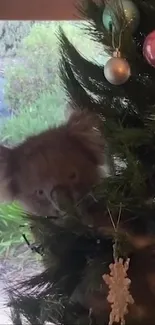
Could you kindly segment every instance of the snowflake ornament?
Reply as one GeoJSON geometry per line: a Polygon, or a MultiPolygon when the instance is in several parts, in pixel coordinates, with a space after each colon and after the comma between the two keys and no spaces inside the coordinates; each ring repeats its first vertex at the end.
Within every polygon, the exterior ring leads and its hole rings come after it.
{"type": "Polygon", "coordinates": [[[120,322],[121,325],[125,325],[125,316],[128,312],[128,305],[134,303],[134,300],[131,295],[129,291],[129,287],[131,283],[131,280],[127,277],[127,273],[129,266],[129,264],[130,260],[128,259],[124,262],[123,263],[123,259],[119,258],[118,260],[116,259],[114,264],[110,264],[109,266],[110,270],[110,275],[106,274],[103,275],[103,279],[108,286],[109,288],[109,293],[107,299],[108,301],[111,305],[111,310],[109,322],[109,325],[113,325],[115,322],[118,323],[120,322]]]}

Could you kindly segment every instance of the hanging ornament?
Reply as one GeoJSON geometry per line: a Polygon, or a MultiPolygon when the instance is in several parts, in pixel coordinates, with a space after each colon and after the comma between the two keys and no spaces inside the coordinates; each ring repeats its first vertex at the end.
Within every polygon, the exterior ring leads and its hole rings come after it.
{"type": "MultiPolygon", "coordinates": [[[[121,3],[122,7],[124,11],[125,16],[127,23],[127,27],[131,29],[132,33],[134,33],[137,29],[140,22],[140,14],[138,9],[134,3],[132,1],[128,0],[122,0],[121,3]]],[[[102,20],[104,25],[107,30],[111,30],[110,29],[112,25],[114,28],[114,29],[119,30],[119,23],[117,20],[117,19],[112,1],[109,1],[104,10],[102,20]]]]}
{"type": "Polygon", "coordinates": [[[129,287],[131,283],[131,281],[127,276],[127,271],[129,267],[129,259],[127,259],[124,263],[122,258],[118,259],[114,263],[109,265],[110,271],[110,275],[106,274],[103,275],[103,279],[108,286],[109,288],[109,293],[107,299],[108,301],[111,305],[111,310],[109,322],[109,325],[113,325],[115,323],[120,323],[121,325],[125,325],[125,317],[128,312],[128,305],[134,303],[134,301],[129,291],[129,287]]]}
{"type": "Polygon", "coordinates": [[[127,273],[129,266],[130,259],[128,258],[124,262],[122,258],[119,258],[120,250],[119,233],[119,229],[118,229],[121,216],[122,206],[120,203],[119,213],[118,218],[116,226],[111,213],[108,207],[108,211],[114,231],[114,240],[113,251],[114,263],[110,264],[109,267],[110,271],[110,275],[105,273],[102,277],[105,282],[109,288],[109,292],[107,298],[108,301],[111,305],[111,311],[109,321],[109,325],[113,325],[115,323],[120,323],[120,325],[125,325],[125,317],[128,312],[128,304],[134,304],[134,300],[132,296],[129,291],[130,283],[131,285],[131,280],[127,277],[127,273]]]}
{"type": "Polygon", "coordinates": [[[129,78],[131,74],[131,71],[129,63],[125,59],[121,58],[121,55],[119,51],[117,51],[113,53],[113,57],[108,60],[104,67],[104,75],[108,82],[112,84],[113,85],[121,85],[125,83],[129,78]]]}
{"type": "Polygon", "coordinates": [[[151,66],[155,67],[155,31],[152,31],[146,38],[144,42],[143,49],[143,54],[147,61],[151,66]]]}
{"type": "Polygon", "coordinates": [[[114,28],[112,28],[112,46],[114,50],[113,55],[113,57],[108,60],[104,67],[104,75],[105,77],[109,82],[110,83],[114,85],[121,85],[125,83],[129,78],[131,74],[131,72],[129,64],[125,59],[121,57],[121,53],[120,51],[121,45],[121,41],[123,29],[120,32],[118,38],[118,46],[115,45],[115,41],[114,28]]]}

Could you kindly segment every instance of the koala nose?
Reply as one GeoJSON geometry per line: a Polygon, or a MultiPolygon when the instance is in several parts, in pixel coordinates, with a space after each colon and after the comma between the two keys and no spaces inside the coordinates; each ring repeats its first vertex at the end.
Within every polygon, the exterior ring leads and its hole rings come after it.
{"type": "Polygon", "coordinates": [[[55,187],[51,190],[50,195],[52,202],[54,202],[60,210],[66,211],[66,210],[69,205],[69,204],[73,203],[72,197],[71,194],[67,188],[63,186],[60,185],[55,187]]]}
{"type": "Polygon", "coordinates": [[[50,193],[50,197],[53,198],[58,195],[65,195],[63,194],[67,195],[65,194],[69,195],[69,191],[66,187],[61,185],[56,185],[58,186],[55,186],[51,189],[50,193]]]}

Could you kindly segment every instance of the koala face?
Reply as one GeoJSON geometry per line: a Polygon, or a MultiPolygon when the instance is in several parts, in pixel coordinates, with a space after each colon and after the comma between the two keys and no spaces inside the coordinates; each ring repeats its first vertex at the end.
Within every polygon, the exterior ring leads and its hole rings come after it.
{"type": "Polygon", "coordinates": [[[43,216],[48,216],[53,215],[57,212],[58,204],[56,197],[59,190],[62,191],[75,202],[88,192],[91,188],[99,180],[99,165],[103,164],[103,140],[99,131],[94,125],[94,119],[85,113],[74,113],[69,119],[67,123],[59,127],[48,130],[38,135],[29,138],[21,144],[14,148],[10,149],[2,147],[0,149],[0,202],[16,200],[21,203],[27,212],[43,216]]]}

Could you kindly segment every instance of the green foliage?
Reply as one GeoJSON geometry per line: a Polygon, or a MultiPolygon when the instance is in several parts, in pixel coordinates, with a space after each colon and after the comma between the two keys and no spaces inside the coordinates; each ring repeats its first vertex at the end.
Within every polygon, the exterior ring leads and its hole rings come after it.
{"type": "Polygon", "coordinates": [[[18,205],[15,204],[9,205],[0,204],[0,254],[4,253],[7,254],[12,247],[12,245],[18,245],[22,243],[23,241],[20,229],[20,225],[23,224],[21,207],[20,209],[18,205]]]}
{"type": "Polygon", "coordinates": [[[2,57],[8,55],[6,56],[14,55],[16,54],[18,49],[20,45],[21,40],[26,36],[27,36],[30,31],[33,24],[33,21],[24,22],[22,21],[0,21],[0,56],[2,57]]]}
{"type": "Polygon", "coordinates": [[[11,67],[6,70],[6,77],[7,81],[5,91],[6,98],[10,106],[13,110],[17,110],[21,107],[32,104],[38,97],[41,93],[46,92],[52,92],[54,85],[58,83],[58,71],[57,69],[58,65],[57,44],[56,39],[54,34],[56,29],[55,24],[34,24],[29,35],[22,41],[20,49],[18,52],[18,54],[22,59],[17,62],[11,67]]]}
{"type": "MultiPolygon", "coordinates": [[[[22,40],[18,54],[21,59],[14,63],[5,71],[7,81],[5,91],[6,99],[12,109],[17,110],[21,107],[32,104],[42,92],[53,92],[53,84],[58,86],[59,80],[58,72],[59,52],[58,45],[56,36],[59,23],[57,22],[44,22],[42,23],[35,23],[32,27],[30,33],[22,40]]],[[[99,47],[95,47],[91,39],[88,38],[83,35],[79,23],[63,22],[61,24],[69,38],[82,54],[90,60],[93,61],[97,59],[101,61],[100,55],[101,51],[99,47]]],[[[106,60],[102,53],[102,61],[106,60]]]]}
{"type": "Polygon", "coordinates": [[[84,23],[86,27],[86,22],[81,21],[79,22],[64,22],[60,24],[70,42],[74,45],[83,56],[90,61],[95,62],[99,62],[97,63],[104,65],[107,60],[107,56],[105,52],[103,52],[103,49],[101,45],[97,43],[98,44],[94,44],[94,42],[92,38],[91,38],[89,34],[84,33],[83,28],[84,23]]]}
{"type": "Polygon", "coordinates": [[[31,106],[20,109],[17,115],[12,115],[12,117],[8,120],[6,124],[4,124],[1,130],[1,136],[2,142],[8,143],[9,145],[16,144],[21,141],[22,141],[27,137],[32,134],[36,134],[50,127],[55,126],[59,124],[65,120],[65,112],[64,95],[60,89],[58,95],[55,91],[53,94],[47,93],[43,93],[31,106]]]}

